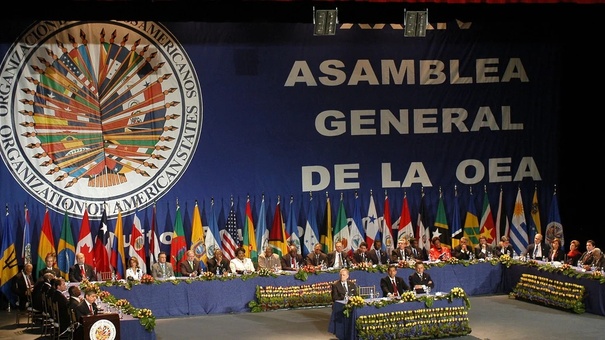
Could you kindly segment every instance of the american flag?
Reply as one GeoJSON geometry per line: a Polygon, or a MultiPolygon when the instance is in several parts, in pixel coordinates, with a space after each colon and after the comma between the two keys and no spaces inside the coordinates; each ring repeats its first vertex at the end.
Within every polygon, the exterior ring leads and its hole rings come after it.
{"type": "Polygon", "coordinates": [[[230,260],[236,257],[236,249],[240,246],[234,241],[238,239],[237,234],[237,218],[233,202],[231,202],[231,205],[225,228],[220,230],[221,245],[226,258],[230,260]]]}

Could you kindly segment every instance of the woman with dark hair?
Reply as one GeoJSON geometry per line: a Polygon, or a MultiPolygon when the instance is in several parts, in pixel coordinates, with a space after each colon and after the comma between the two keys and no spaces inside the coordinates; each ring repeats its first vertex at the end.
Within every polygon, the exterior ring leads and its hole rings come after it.
{"type": "Polygon", "coordinates": [[[548,261],[552,262],[556,261],[560,262],[564,260],[564,254],[561,248],[561,241],[557,238],[556,238],[552,241],[551,246],[551,248],[548,255],[548,261]]]}

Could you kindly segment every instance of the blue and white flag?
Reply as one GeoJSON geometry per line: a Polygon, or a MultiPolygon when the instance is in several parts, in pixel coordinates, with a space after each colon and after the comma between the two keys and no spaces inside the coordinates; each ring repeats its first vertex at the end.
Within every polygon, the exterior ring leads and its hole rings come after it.
{"type": "Polygon", "coordinates": [[[528,237],[526,220],[525,213],[523,205],[521,193],[521,189],[519,187],[514,207],[513,215],[511,221],[512,226],[510,232],[510,239],[515,253],[520,254],[526,250],[528,245],[528,237]]]}

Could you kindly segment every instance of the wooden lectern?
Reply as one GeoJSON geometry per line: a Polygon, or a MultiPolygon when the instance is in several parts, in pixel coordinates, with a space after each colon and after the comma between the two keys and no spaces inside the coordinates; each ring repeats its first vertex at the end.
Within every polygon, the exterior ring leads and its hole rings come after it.
{"type": "Polygon", "coordinates": [[[109,339],[120,340],[120,319],[118,313],[108,313],[106,314],[101,314],[86,316],[82,317],[83,336],[82,339],[87,340],[109,339]]]}

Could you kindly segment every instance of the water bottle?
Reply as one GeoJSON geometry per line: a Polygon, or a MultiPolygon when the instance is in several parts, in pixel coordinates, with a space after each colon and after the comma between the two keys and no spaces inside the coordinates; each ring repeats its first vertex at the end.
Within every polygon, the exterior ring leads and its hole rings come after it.
{"type": "Polygon", "coordinates": [[[221,267],[217,266],[216,271],[216,275],[219,276],[220,274],[220,268],[221,267]]]}

